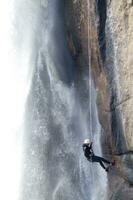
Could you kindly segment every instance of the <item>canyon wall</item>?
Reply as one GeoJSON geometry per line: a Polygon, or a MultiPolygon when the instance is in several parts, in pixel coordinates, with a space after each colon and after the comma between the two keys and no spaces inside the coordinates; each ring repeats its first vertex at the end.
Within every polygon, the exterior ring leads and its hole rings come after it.
{"type": "Polygon", "coordinates": [[[91,68],[97,92],[97,104],[99,112],[99,119],[102,127],[101,136],[101,142],[104,156],[116,160],[116,166],[108,173],[108,199],[117,200],[133,199],[133,175],[132,171],[133,167],[133,134],[132,130],[133,126],[132,120],[133,110],[133,98],[132,100],[133,92],[133,57],[132,53],[133,43],[133,0],[97,0],[99,1],[91,0],[66,0],[65,2],[67,37],[68,35],[68,46],[74,61],[78,72],[76,77],[80,76],[80,73],[84,67],[89,67],[89,56],[91,60],[91,68]],[[90,50],[91,48],[91,55],[89,55],[90,50]]]}
{"type": "Polygon", "coordinates": [[[105,70],[108,83],[108,87],[110,102],[110,106],[109,111],[111,116],[110,120],[111,128],[112,148],[112,152],[117,162],[116,170],[114,170],[115,175],[113,181],[111,176],[109,179],[114,183],[109,185],[111,185],[111,189],[117,191],[113,194],[112,199],[123,199],[127,198],[129,199],[133,199],[133,190],[132,186],[133,182],[133,177],[132,173],[133,165],[133,152],[132,121],[133,109],[132,107],[133,103],[132,98],[133,90],[132,85],[133,81],[132,78],[133,68],[132,70],[133,60],[132,52],[133,44],[133,2],[128,0],[122,1],[117,1],[112,0],[107,2],[107,14],[105,28],[106,54],[104,65],[105,70]],[[122,179],[117,181],[116,176],[121,178],[122,179]]]}

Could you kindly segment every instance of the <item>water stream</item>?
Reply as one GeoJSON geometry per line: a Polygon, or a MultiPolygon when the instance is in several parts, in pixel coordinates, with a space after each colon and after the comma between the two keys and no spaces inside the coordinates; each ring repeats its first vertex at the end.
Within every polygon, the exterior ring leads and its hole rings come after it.
{"type": "MultiPolygon", "coordinates": [[[[90,128],[89,120],[90,112],[89,94],[91,94],[92,125],[94,149],[95,153],[101,156],[100,137],[101,128],[98,119],[96,103],[96,93],[92,80],[92,87],[89,86],[89,70],[86,66],[80,75],[80,81],[75,78],[77,73],[75,64],[72,59],[67,46],[66,35],[64,21],[64,1],[60,0],[19,0],[10,1],[13,14],[12,22],[9,18],[11,26],[10,31],[11,50],[11,59],[10,63],[3,59],[6,67],[4,73],[7,77],[10,84],[0,84],[5,93],[3,102],[1,110],[3,110],[2,115],[5,121],[0,131],[5,133],[4,139],[1,143],[1,149],[8,145],[8,149],[4,156],[11,158],[3,165],[8,167],[10,162],[13,163],[11,168],[7,167],[4,171],[10,173],[6,176],[10,178],[9,184],[5,185],[6,191],[12,185],[10,192],[5,199],[11,199],[15,200],[19,199],[24,200],[93,200],[106,199],[106,176],[104,171],[96,164],[90,164],[84,157],[82,149],[82,143],[84,139],[91,136],[89,132],[90,128]],[[18,172],[17,181],[14,181],[14,171],[18,172]],[[14,145],[16,150],[10,151],[14,145]],[[12,144],[6,141],[15,141],[12,144]],[[21,185],[20,189],[17,185],[21,185]]],[[[10,6],[8,0],[5,8],[10,6]]],[[[9,33],[5,27],[5,32],[9,33]]],[[[3,175],[2,181],[5,180],[3,175]]],[[[4,33],[2,37],[6,37],[4,33]]]]}

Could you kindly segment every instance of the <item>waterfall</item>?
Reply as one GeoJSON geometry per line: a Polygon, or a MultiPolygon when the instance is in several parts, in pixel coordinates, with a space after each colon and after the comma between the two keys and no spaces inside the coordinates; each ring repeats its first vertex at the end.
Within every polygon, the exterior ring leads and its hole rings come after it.
{"type": "Polygon", "coordinates": [[[19,24],[17,24],[18,15],[24,24],[23,14],[19,13],[16,13],[16,1],[12,0],[6,0],[1,2],[0,3],[0,56],[0,67],[1,71],[0,76],[0,92],[1,96],[0,101],[0,121],[1,119],[0,128],[0,132],[1,136],[0,143],[0,155],[1,159],[0,168],[0,183],[1,189],[0,194],[0,198],[6,200],[11,199],[16,200],[19,198],[22,167],[23,156],[22,155],[22,144],[24,127],[23,124],[25,108],[25,104],[29,90],[31,81],[32,73],[31,63],[29,59],[31,51],[30,39],[26,37],[32,35],[25,35],[27,26],[25,23],[25,33],[23,27],[19,19],[19,24]]]}
{"type": "Polygon", "coordinates": [[[64,18],[64,1],[60,0],[42,0],[38,1],[28,0],[6,0],[2,18],[7,20],[2,30],[1,41],[1,55],[3,55],[1,62],[2,69],[0,86],[2,91],[1,116],[2,125],[1,126],[1,152],[4,152],[1,183],[4,187],[2,198],[6,199],[37,200],[95,200],[99,199],[106,200],[106,179],[105,172],[96,164],[91,165],[84,157],[82,149],[82,144],[85,138],[90,137],[90,124],[89,91],[91,91],[91,111],[92,130],[95,134],[93,136],[94,150],[96,154],[101,155],[100,140],[100,133],[101,129],[99,124],[96,103],[96,91],[92,80],[91,88],[89,85],[88,68],[85,66],[80,75],[80,81],[75,78],[77,73],[75,64],[72,59],[67,46],[64,18]],[[7,54],[10,56],[7,61],[7,54]]]}

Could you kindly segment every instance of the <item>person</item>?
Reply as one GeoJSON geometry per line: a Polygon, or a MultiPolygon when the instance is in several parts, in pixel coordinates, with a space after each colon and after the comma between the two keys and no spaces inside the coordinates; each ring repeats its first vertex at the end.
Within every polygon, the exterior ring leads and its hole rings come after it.
{"type": "Polygon", "coordinates": [[[105,171],[107,172],[109,171],[109,167],[114,165],[115,163],[115,161],[111,162],[107,160],[102,157],[96,156],[93,151],[92,144],[92,143],[89,139],[85,139],[83,144],[83,148],[84,154],[88,161],[93,162],[98,162],[105,171]],[[104,164],[105,163],[109,165],[107,166],[106,168],[104,164]]]}

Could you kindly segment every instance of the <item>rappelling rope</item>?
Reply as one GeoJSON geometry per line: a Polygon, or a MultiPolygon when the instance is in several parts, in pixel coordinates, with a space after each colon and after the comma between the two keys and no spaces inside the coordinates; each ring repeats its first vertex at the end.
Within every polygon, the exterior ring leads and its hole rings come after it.
{"type": "Polygon", "coordinates": [[[92,131],[92,86],[91,71],[91,29],[90,31],[91,27],[91,22],[90,17],[91,15],[89,11],[90,11],[90,0],[88,0],[88,19],[89,21],[88,25],[89,23],[88,28],[88,57],[89,61],[88,59],[89,65],[89,123],[90,121],[89,125],[90,133],[90,138],[92,142],[92,136],[93,138],[92,131]]]}
{"type": "MultiPolygon", "coordinates": [[[[89,67],[89,126],[90,136],[90,140],[93,141],[92,125],[92,86],[91,71],[91,11],[90,0],[88,0],[88,57],[89,61],[88,59],[89,67]]],[[[93,193],[94,176],[93,165],[91,162],[90,172],[92,183],[92,190],[91,192],[93,193]]]]}

